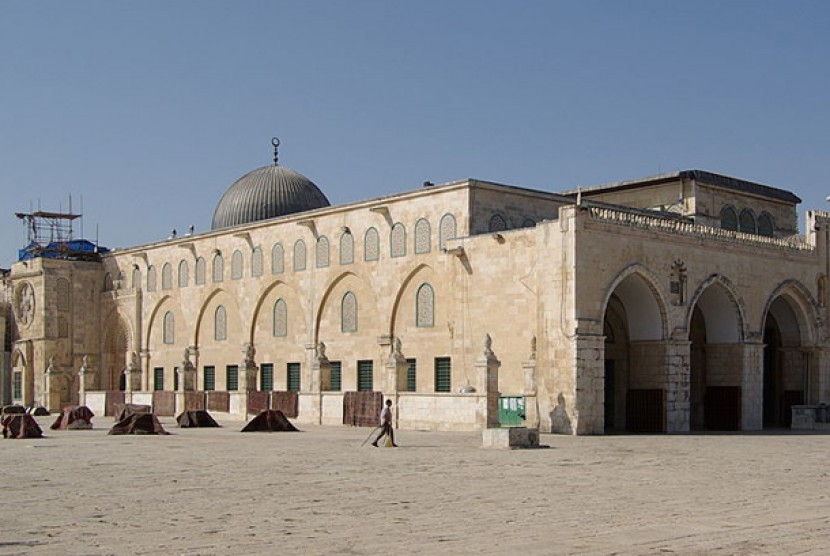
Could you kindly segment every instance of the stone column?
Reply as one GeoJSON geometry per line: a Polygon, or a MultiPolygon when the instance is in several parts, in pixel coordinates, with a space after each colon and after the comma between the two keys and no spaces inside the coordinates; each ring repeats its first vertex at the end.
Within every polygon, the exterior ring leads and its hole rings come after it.
{"type": "MultiPolygon", "coordinates": [[[[142,374],[141,369],[139,366],[138,357],[135,352],[131,352],[124,372],[125,378],[125,388],[126,392],[140,391],[142,388],[142,374]]],[[[149,354],[145,349],[142,353],[142,358],[149,364],[149,354]]]]}
{"type": "Polygon", "coordinates": [[[79,404],[85,404],[85,395],[87,391],[94,391],[97,386],[96,373],[89,364],[89,359],[87,355],[84,355],[82,359],[82,364],[79,370],[79,404]]]}
{"type": "Polygon", "coordinates": [[[743,343],[742,379],[741,388],[741,431],[763,430],[763,364],[764,344],[759,341],[751,341],[743,343]]]}
{"type": "Polygon", "coordinates": [[[331,364],[326,354],[326,346],[324,342],[319,342],[316,347],[314,356],[311,363],[309,391],[305,396],[310,405],[307,405],[309,414],[315,417],[318,424],[323,424],[323,391],[327,391],[331,390],[331,364]]]}
{"type": "Polygon", "coordinates": [[[531,354],[529,360],[524,362],[522,365],[524,377],[525,416],[525,427],[538,429],[540,426],[540,417],[538,408],[537,387],[537,382],[536,339],[534,336],[531,342],[531,354]]]}
{"type": "Polygon", "coordinates": [[[311,391],[316,392],[327,391],[331,390],[331,364],[326,355],[326,346],[322,341],[317,344],[316,354],[312,363],[311,382],[311,391]]]}
{"type": "MultiPolygon", "coordinates": [[[[139,364],[134,351],[131,356],[134,359],[133,368],[137,373],[137,386],[132,389],[136,390],[147,391],[153,390],[150,383],[151,370],[150,369],[150,354],[149,350],[143,349],[140,352],[141,363],[139,364]]],[[[129,383],[129,376],[128,378],[128,385],[129,383]]]]}
{"type": "Polygon", "coordinates": [[[42,402],[43,406],[50,411],[60,411],[60,399],[61,397],[59,389],[62,381],[62,373],[55,365],[54,357],[50,357],[48,365],[43,374],[43,398],[42,402]]]}
{"type": "Polygon", "coordinates": [[[575,384],[573,410],[571,417],[571,432],[578,435],[583,434],[604,434],[604,348],[605,336],[597,334],[577,334],[573,340],[575,356],[575,384]]]}
{"type": "Polygon", "coordinates": [[[183,361],[177,370],[178,374],[178,391],[182,393],[196,390],[195,377],[195,368],[193,364],[190,360],[190,348],[184,348],[183,361]]]}
{"type": "Polygon", "coordinates": [[[690,372],[691,342],[687,340],[670,340],[666,346],[666,423],[668,433],[690,432],[691,411],[690,394],[690,372]]]}
{"type": "Polygon", "coordinates": [[[251,343],[245,343],[242,350],[243,355],[243,359],[240,364],[239,371],[239,391],[246,392],[252,390],[257,390],[257,375],[258,367],[255,362],[255,348],[251,343]]]}
{"type": "Polygon", "coordinates": [[[815,370],[816,390],[818,398],[817,403],[830,403],[830,346],[821,346],[816,348],[813,356],[812,365],[815,370]]]}
{"type": "Polygon", "coordinates": [[[499,392],[498,387],[498,370],[501,363],[495,355],[491,348],[492,344],[492,340],[489,334],[486,334],[484,338],[484,345],[482,353],[475,361],[476,391],[486,394],[486,403],[485,420],[486,428],[495,428],[499,426],[498,415],[499,392]]]}

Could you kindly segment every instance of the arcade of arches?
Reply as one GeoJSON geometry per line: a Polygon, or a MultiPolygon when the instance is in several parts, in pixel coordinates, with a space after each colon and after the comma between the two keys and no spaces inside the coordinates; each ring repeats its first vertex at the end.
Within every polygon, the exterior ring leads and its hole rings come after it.
{"type": "Polygon", "coordinates": [[[711,279],[694,299],[686,338],[667,340],[665,330],[671,325],[663,320],[669,315],[684,315],[665,306],[642,274],[631,274],[617,284],[608,301],[604,316],[605,353],[604,358],[604,427],[606,432],[660,432],[685,430],[686,423],[669,420],[672,414],[689,416],[688,431],[720,431],[788,427],[791,421],[791,407],[816,398],[818,386],[810,360],[816,348],[810,345],[811,332],[807,323],[814,317],[806,314],[797,287],[775,293],[764,309],[763,328],[754,331],[745,327],[743,304],[731,285],[723,279],[711,279]],[[763,341],[745,341],[746,337],[759,338],[763,341]]]}

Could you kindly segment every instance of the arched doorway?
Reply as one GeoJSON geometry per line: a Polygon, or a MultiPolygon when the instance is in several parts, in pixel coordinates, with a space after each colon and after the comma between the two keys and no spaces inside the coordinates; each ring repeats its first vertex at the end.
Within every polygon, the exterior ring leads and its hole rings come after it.
{"type": "Polygon", "coordinates": [[[742,340],[742,322],[739,309],[733,295],[721,279],[713,279],[697,297],[693,306],[689,327],[690,353],[690,427],[692,431],[711,430],[740,430],[742,414],[742,395],[744,351],[742,340]]]}
{"type": "Polygon", "coordinates": [[[606,304],[603,325],[605,337],[604,384],[604,432],[663,432],[667,431],[666,377],[665,311],[653,284],[638,272],[631,272],[616,285],[606,304]]]}
{"type": "Polygon", "coordinates": [[[103,390],[117,390],[124,391],[126,388],[126,378],[123,372],[126,366],[130,343],[128,334],[120,319],[116,321],[116,325],[109,328],[106,336],[104,354],[102,365],[101,382],[98,386],[103,390]]]}
{"type": "Polygon", "coordinates": [[[791,406],[807,403],[809,387],[808,358],[803,348],[802,339],[801,310],[791,296],[783,295],[776,298],[770,305],[764,321],[763,394],[763,428],[789,427],[791,423],[791,406]]]}

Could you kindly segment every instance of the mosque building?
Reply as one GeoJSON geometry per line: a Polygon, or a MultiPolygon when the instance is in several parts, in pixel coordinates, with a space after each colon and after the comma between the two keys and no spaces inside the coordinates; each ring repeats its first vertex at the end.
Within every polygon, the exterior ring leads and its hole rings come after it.
{"type": "Polygon", "coordinates": [[[217,204],[210,232],[186,232],[155,243],[107,251],[79,240],[53,246],[29,245],[2,278],[8,309],[0,322],[8,352],[3,402],[54,409],[83,402],[99,414],[112,414],[115,403],[147,403],[164,416],[195,408],[244,417],[264,408],[280,408],[300,424],[361,424],[364,410],[389,397],[395,402],[397,426],[404,429],[471,430],[518,424],[564,434],[600,434],[617,431],[674,433],[705,430],[755,430],[789,426],[792,407],[830,401],[830,342],[827,337],[830,212],[808,211],[805,234],[798,234],[797,196],[789,191],[705,171],[692,170],[556,193],[467,179],[333,207],[310,179],[276,162],[247,173],[230,186],[217,204]]]}

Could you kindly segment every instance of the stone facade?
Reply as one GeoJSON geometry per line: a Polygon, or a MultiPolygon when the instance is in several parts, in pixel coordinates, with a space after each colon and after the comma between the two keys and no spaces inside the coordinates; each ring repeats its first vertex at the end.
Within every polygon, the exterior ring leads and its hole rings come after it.
{"type": "Polygon", "coordinates": [[[395,400],[397,425],[405,428],[459,430],[499,426],[498,398],[504,395],[525,397],[527,427],[569,434],[601,434],[610,430],[685,432],[706,428],[751,430],[786,425],[790,406],[830,400],[830,348],[827,331],[828,213],[810,212],[808,234],[795,237],[795,196],[763,186],[738,189],[681,179],[557,195],[469,179],[378,199],[321,209],[110,252],[98,263],[38,258],[14,264],[7,284],[17,316],[11,366],[23,384],[17,401],[57,407],[80,399],[101,404],[98,392],[124,390],[134,399],[151,399],[154,391],[230,391],[230,411],[245,414],[247,392],[297,390],[300,423],[342,424],[344,391],[375,390],[395,400]],[[772,235],[727,230],[713,224],[723,203],[770,215],[776,224],[772,235]]]}

